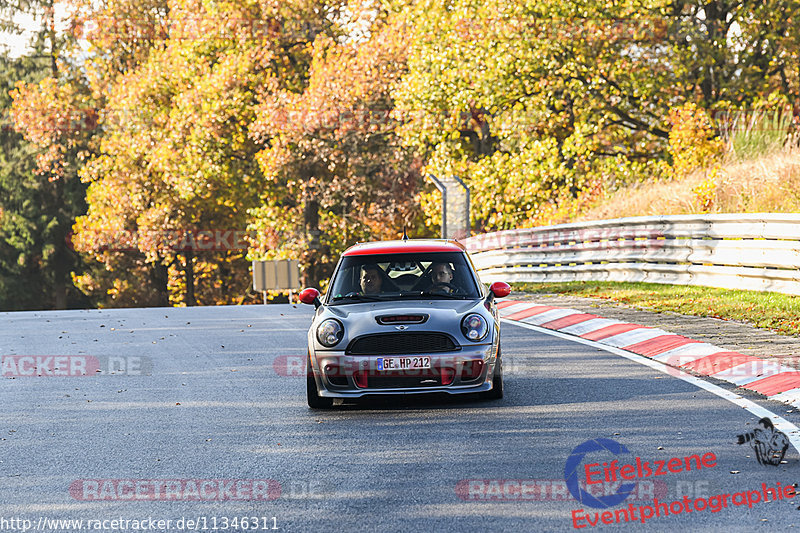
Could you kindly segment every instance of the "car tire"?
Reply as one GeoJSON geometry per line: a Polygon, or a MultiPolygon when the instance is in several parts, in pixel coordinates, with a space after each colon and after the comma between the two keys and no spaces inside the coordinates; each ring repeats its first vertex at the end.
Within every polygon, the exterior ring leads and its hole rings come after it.
{"type": "Polygon", "coordinates": [[[503,398],[503,376],[500,349],[498,348],[493,379],[493,385],[491,390],[485,393],[483,397],[487,400],[497,400],[503,398]]]}
{"type": "Polygon", "coordinates": [[[312,364],[310,358],[307,360],[307,402],[309,407],[313,409],[325,409],[333,407],[333,398],[328,398],[320,397],[317,385],[314,377],[312,364]]]}

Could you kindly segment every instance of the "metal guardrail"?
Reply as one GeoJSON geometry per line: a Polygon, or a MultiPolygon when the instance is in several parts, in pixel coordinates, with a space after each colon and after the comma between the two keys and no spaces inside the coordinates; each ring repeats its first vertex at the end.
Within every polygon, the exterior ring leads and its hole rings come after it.
{"type": "Polygon", "coordinates": [[[554,281],[634,281],[768,291],[800,295],[800,214],[768,214],[683,215],[650,217],[635,217],[505,231],[475,236],[464,240],[483,282],[504,281],[545,282],[554,281]]]}

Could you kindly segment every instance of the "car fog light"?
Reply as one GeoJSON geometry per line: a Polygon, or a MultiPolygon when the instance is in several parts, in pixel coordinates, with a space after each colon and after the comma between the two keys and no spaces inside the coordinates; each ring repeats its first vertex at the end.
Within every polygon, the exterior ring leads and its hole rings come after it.
{"type": "Polygon", "coordinates": [[[441,379],[442,385],[449,385],[453,382],[455,375],[455,370],[451,368],[441,368],[441,379]]]}
{"type": "Polygon", "coordinates": [[[465,361],[462,367],[461,376],[461,381],[470,381],[478,378],[481,374],[484,368],[484,360],[472,360],[470,361],[465,361]]]}
{"type": "Polygon", "coordinates": [[[362,388],[367,388],[368,384],[368,376],[366,371],[360,370],[353,374],[354,381],[357,387],[362,388]]]}

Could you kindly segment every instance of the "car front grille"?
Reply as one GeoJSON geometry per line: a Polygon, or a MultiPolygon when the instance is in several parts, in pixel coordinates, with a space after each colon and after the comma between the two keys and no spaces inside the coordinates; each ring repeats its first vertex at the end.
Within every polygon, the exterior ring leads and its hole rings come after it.
{"type": "Polygon", "coordinates": [[[438,387],[442,385],[441,376],[368,376],[368,387],[374,389],[407,388],[430,387],[438,387]]]}
{"type": "Polygon", "coordinates": [[[460,348],[449,336],[441,333],[388,333],[358,337],[348,346],[346,353],[354,355],[379,355],[429,353],[454,351],[460,348]]]}

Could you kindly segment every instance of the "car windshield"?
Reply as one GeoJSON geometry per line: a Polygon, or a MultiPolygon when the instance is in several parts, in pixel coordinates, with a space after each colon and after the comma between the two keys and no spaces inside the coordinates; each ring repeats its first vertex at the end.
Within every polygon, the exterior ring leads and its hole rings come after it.
{"type": "Polygon", "coordinates": [[[342,259],[331,286],[329,302],[338,303],[356,303],[364,301],[380,301],[396,299],[472,299],[480,297],[476,277],[464,253],[452,252],[436,252],[432,253],[369,255],[348,256],[342,259]]]}

